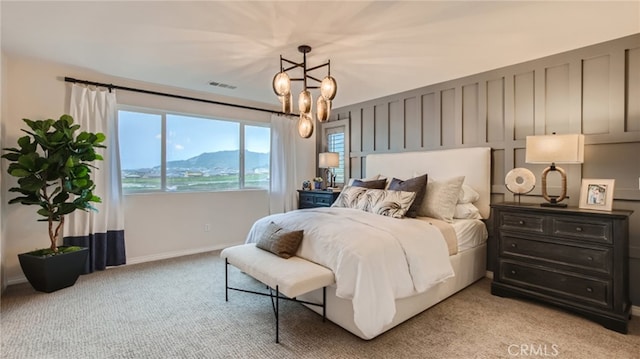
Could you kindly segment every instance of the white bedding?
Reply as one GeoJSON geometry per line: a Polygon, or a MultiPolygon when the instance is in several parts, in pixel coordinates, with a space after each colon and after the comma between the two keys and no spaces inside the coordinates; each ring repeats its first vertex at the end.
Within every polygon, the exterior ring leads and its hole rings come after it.
{"type": "Polygon", "coordinates": [[[461,252],[478,246],[486,242],[488,235],[486,226],[482,221],[475,219],[454,219],[453,223],[451,223],[457,236],[458,252],[461,252]]]}
{"type": "Polygon", "coordinates": [[[272,221],[287,229],[304,229],[304,238],[296,255],[330,268],[336,276],[336,293],[338,297],[353,300],[354,322],[365,336],[373,337],[392,321],[396,312],[395,300],[420,293],[454,275],[445,241],[439,230],[426,222],[396,219],[349,208],[312,208],[264,217],[254,224],[247,237],[247,243],[256,242],[264,228],[272,221]]]}

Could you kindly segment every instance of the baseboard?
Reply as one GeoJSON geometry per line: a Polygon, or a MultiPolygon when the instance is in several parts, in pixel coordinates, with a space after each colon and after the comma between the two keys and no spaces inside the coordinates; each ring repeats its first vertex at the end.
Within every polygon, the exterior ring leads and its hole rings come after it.
{"type": "Polygon", "coordinates": [[[179,251],[167,252],[151,255],[128,258],[127,261],[127,265],[137,264],[179,257],[183,256],[220,250],[233,245],[239,244],[241,243],[229,243],[225,244],[219,244],[214,246],[195,249],[183,250],[179,251]]]}
{"type": "MultiPolygon", "coordinates": [[[[243,243],[224,243],[222,244],[218,244],[214,246],[195,249],[167,252],[151,255],[127,258],[127,263],[124,265],[131,265],[161,260],[202,253],[224,249],[224,248],[243,243]]],[[[28,280],[22,275],[7,279],[6,286],[24,283],[28,280]]],[[[115,268],[119,268],[117,267],[109,267],[106,269],[115,268]]]]}

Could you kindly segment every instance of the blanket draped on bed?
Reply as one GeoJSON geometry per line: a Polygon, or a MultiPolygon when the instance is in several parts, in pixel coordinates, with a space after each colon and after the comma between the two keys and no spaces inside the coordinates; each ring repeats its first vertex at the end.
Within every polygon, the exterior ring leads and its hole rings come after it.
{"type": "Polygon", "coordinates": [[[397,219],[348,208],[314,208],[272,215],[262,218],[254,224],[247,237],[247,243],[257,242],[264,228],[271,222],[290,230],[304,230],[304,237],[297,256],[330,268],[336,276],[336,296],[352,300],[354,312],[354,322],[364,335],[372,337],[381,331],[383,327],[391,322],[395,314],[395,299],[406,297],[425,291],[434,285],[454,275],[449,259],[448,247],[440,231],[434,226],[425,221],[409,219],[397,219]]]}

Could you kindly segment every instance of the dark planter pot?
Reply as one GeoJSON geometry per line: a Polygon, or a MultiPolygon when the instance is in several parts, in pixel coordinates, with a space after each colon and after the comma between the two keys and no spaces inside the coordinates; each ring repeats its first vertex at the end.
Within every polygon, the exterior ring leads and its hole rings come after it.
{"type": "Polygon", "coordinates": [[[68,287],[73,286],[82,272],[88,256],[88,248],[82,248],[81,250],[46,257],[36,256],[28,253],[18,254],[19,261],[24,274],[34,289],[38,291],[49,293],[68,287]]]}

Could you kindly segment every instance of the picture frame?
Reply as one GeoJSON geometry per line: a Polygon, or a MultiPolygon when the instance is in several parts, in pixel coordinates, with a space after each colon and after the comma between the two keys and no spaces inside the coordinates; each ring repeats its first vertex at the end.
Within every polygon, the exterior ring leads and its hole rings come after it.
{"type": "Polygon", "coordinates": [[[613,202],[615,181],[614,179],[582,179],[580,194],[579,208],[606,211],[611,211],[613,202]]]}

